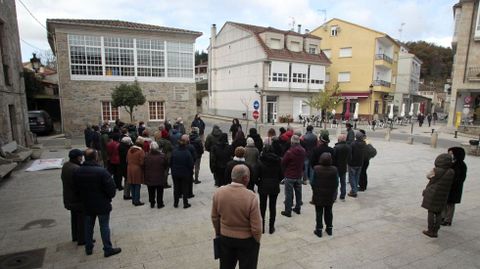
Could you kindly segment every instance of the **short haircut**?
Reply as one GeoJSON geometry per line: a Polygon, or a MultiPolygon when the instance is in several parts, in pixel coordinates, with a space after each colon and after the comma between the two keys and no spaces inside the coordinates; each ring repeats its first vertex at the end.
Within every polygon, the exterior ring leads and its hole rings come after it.
{"type": "Polygon", "coordinates": [[[246,152],[245,148],[241,146],[240,146],[236,148],[235,149],[234,153],[235,157],[242,158],[245,156],[245,152],[246,152]]]}
{"type": "Polygon", "coordinates": [[[312,125],[308,125],[306,129],[308,131],[313,131],[313,129],[314,129],[312,125]]]}
{"type": "Polygon", "coordinates": [[[238,164],[233,167],[231,175],[232,179],[232,181],[238,183],[240,183],[244,184],[243,179],[245,176],[250,176],[250,172],[248,167],[246,165],[242,164],[238,164]]]}
{"type": "Polygon", "coordinates": [[[150,149],[153,150],[158,150],[159,148],[159,146],[157,142],[153,141],[150,143],[150,149]]]}
{"type": "Polygon", "coordinates": [[[89,149],[86,149],[84,153],[85,159],[85,161],[95,161],[97,160],[97,156],[98,154],[97,150],[91,148],[87,148],[89,149]]]}
{"type": "Polygon", "coordinates": [[[267,135],[271,137],[276,136],[276,132],[275,129],[271,128],[270,128],[267,133],[267,135]]]}

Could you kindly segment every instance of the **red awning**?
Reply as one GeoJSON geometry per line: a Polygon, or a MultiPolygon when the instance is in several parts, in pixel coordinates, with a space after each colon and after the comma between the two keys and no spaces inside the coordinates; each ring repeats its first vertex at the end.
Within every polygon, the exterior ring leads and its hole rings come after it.
{"type": "Polygon", "coordinates": [[[364,98],[368,98],[369,96],[369,92],[341,92],[342,97],[344,97],[348,99],[364,98]]]}

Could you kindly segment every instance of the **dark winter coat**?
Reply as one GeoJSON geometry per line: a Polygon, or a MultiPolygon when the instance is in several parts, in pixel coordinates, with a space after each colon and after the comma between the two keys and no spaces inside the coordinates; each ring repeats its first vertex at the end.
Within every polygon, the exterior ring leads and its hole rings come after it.
{"type": "Polygon", "coordinates": [[[245,163],[245,161],[235,160],[235,159],[228,162],[226,167],[225,169],[224,182],[220,182],[220,186],[230,184],[232,181],[231,174],[234,167],[239,164],[243,164],[247,166],[249,169],[250,173],[250,177],[249,182],[247,188],[251,190],[254,190],[254,186],[256,182],[256,178],[254,178],[255,174],[251,166],[245,163]]]}
{"type": "Polygon", "coordinates": [[[446,204],[452,183],[455,175],[453,169],[450,168],[452,164],[452,157],[448,154],[445,153],[438,156],[435,161],[435,167],[433,170],[434,175],[430,178],[428,183],[425,189],[422,194],[423,198],[422,207],[430,211],[437,212],[441,212],[446,204]]]}
{"type": "Polygon", "coordinates": [[[92,143],[94,132],[91,128],[87,128],[84,130],[84,134],[85,144],[87,148],[92,146],[92,143]]]}
{"type": "Polygon", "coordinates": [[[173,150],[170,164],[171,166],[171,171],[172,177],[183,177],[188,178],[192,177],[194,164],[194,158],[189,150],[186,145],[180,145],[179,147],[173,150]]]}
{"type": "Polygon", "coordinates": [[[318,164],[319,164],[319,160],[321,155],[326,152],[330,153],[333,160],[333,162],[335,162],[334,153],[334,149],[330,147],[326,144],[321,144],[319,145],[313,149],[311,155],[309,159],[310,165],[312,168],[318,164]]]}
{"type": "Polygon", "coordinates": [[[219,128],[218,126],[214,125],[212,131],[207,137],[205,141],[205,150],[211,152],[212,147],[216,145],[219,142],[222,132],[219,128]]]}
{"type": "Polygon", "coordinates": [[[212,147],[210,157],[210,169],[213,174],[218,169],[223,170],[226,168],[227,164],[231,159],[232,161],[232,148],[229,144],[219,142],[214,146],[212,147]]]}
{"type": "Polygon", "coordinates": [[[337,190],[338,186],[337,173],[336,167],[332,165],[332,158],[327,154],[322,154],[320,158],[319,165],[314,166],[314,175],[313,179],[311,183],[313,194],[313,203],[317,206],[330,206],[334,203],[337,190]]]}
{"type": "Polygon", "coordinates": [[[103,215],[108,213],[112,210],[111,201],[116,193],[116,186],[110,174],[107,170],[95,163],[87,161],[73,173],[73,177],[75,188],[79,196],[85,211],[86,215],[103,215]]]}
{"type": "Polygon", "coordinates": [[[281,165],[284,169],[284,177],[291,179],[299,179],[303,176],[304,162],[306,155],[306,151],[301,145],[297,144],[293,144],[290,148],[285,154],[281,162],[281,165]]]}
{"type": "Polygon", "coordinates": [[[301,138],[301,144],[305,149],[307,153],[307,156],[310,157],[313,151],[313,150],[317,145],[318,140],[317,136],[310,131],[307,131],[301,138]]]}
{"type": "Polygon", "coordinates": [[[232,134],[232,140],[235,139],[237,132],[242,128],[241,124],[233,123],[230,128],[229,130],[232,134]]]}
{"type": "Polygon", "coordinates": [[[335,162],[334,164],[337,168],[339,174],[345,174],[347,171],[347,166],[351,159],[351,146],[344,141],[335,144],[334,149],[335,162]]]}
{"type": "Polygon", "coordinates": [[[246,138],[244,137],[239,137],[238,133],[237,132],[237,136],[234,141],[233,139],[231,146],[232,150],[232,156],[234,156],[234,152],[237,147],[245,147],[246,145],[246,138]]]}
{"type": "Polygon", "coordinates": [[[277,194],[280,192],[280,188],[279,184],[283,178],[281,163],[281,158],[274,153],[262,153],[259,161],[257,167],[257,172],[258,178],[256,183],[258,187],[258,193],[262,195],[268,195],[277,194]]]}
{"type": "Polygon", "coordinates": [[[454,147],[447,150],[452,152],[454,156],[454,162],[452,168],[455,174],[454,178],[449,194],[447,203],[452,204],[457,203],[461,203],[461,201],[463,190],[463,185],[466,178],[467,167],[464,161],[465,157],[465,149],[458,147],[454,147]]]}
{"type": "Polygon", "coordinates": [[[203,135],[204,133],[205,128],[205,124],[203,120],[201,118],[197,118],[193,120],[191,124],[191,127],[195,127],[199,128],[199,135],[203,135]]]}
{"type": "Polygon", "coordinates": [[[355,140],[354,142],[349,145],[351,145],[352,155],[351,159],[348,165],[354,167],[362,167],[365,159],[366,159],[367,150],[367,146],[364,140],[355,140]]]}
{"type": "Polygon", "coordinates": [[[119,151],[120,165],[120,170],[121,172],[123,177],[127,178],[127,158],[128,150],[130,149],[131,145],[124,143],[120,143],[118,150],[119,151]]]}
{"type": "Polygon", "coordinates": [[[189,136],[190,145],[191,145],[194,147],[195,151],[195,155],[197,159],[200,158],[200,160],[204,152],[204,149],[202,141],[199,135],[195,133],[191,133],[189,136]]]}
{"type": "Polygon", "coordinates": [[[156,150],[152,150],[149,154],[146,155],[144,164],[145,168],[144,180],[144,184],[148,186],[160,186],[165,187],[167,184],[167,180],[165,171],[168,166],[168,162],[165,154],[160,152],[156,150]]]}
{"type": "Polygon", "coordinates": [[[347,133],[346,142],[349,144],[353,143],[355,140],[355,133],[353,129],[352,128],[348,128],[350,129],[347,129],[347,133]]]}
{"type": "Polygon", "coordinates": [[[178,147],[178,142],[180,139],[182,135],[179,130],[175,129],[171,129],[171,131],[169,135],[169,138],[171,143],[174,148],[177,147],[178,147]]]}
{"type": "Polygon", "coordinates": [[[65,163],[64,162],[61,173],[61,178],[63,186],[63,197],[64,207],[69,210],[80,210],[82,207],[80,198],[78,194],[76,193],[73,179],[73,175],[76,170],[81,166],[75,162],[69,161],[65,163]]]}
{"type": "Polygon", "coordinates": [[[260,152],[262,151],[263,147],[263,142],[262,138],[258,134],[256,129],[252,128],[249,130],[249,134],[247,138],[250,137],[254,140],[255,146],[259,151],[260,152]]]}

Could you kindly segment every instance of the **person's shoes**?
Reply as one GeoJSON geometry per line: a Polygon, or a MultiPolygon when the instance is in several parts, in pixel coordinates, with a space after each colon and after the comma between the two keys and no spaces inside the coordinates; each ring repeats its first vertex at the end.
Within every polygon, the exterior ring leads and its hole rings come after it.
{"type": "Polygon", "coordinates": [[[322,236],[322,230],[314,230],[314,232],[313,232],[316,236],[321,238],[322,236]]]}
{"type": "Polygon", "coordinates": [[[315,204],[312,199],[309,203],[312,205],[316,205],[315,204]]]}
{"type": "Polygon", "coordinates": [[[123,199],[126,200],[132,200],[132,197],[130,196],[123,196],[123,199]]]}
{"type": "Polygon", "coordinates": [[[174,208],[178,208],[178,203],[174,203],[173,207],[174,205],[174,208]]]}
{"type": "Polygon", "coordinates": [[[195,196],[196,195],[192,194],[187,197],[188,198],[194,198],[195,196]]]}
{"type": "Polygon", "coordinates": [[[273,234],[275,232],[275,228],[272,226],[270,227],[269,228],[269,234],[273,234]]]}
{"type": "Polygon", "coordinates": [[[150,208],[154,208],[155,207],[155,203],[150,203],[150,208]]]}
{"type": "Polygon", "coordinates": [[[442,221],[441,225],[444,226],[451,226],[451,222],[443,221],[442,221]]]}
{"type": "Polygon", "coordinates": [[[157,208],[160,209],[164,207],[166,206],[162,203],[160,204],[158,204],[157,202],[157,208]]]}
{"type": "Polygon", "coordinates": [[[349,192],[347,195],[351,197],[356,198],[357,196],[357,194],[355,193],[349,192]]]}
{"type": "Polygon", "coordinates": [[[325,230],[328,235],[331,236],[333,235],[332,227],[328,228],[325,229],[325,230]]]}
{"type": "Polygon", "coordinates": [[[119,187],[118,190],[119,191],[123,191],[125,189],[123,187],[119,187]]]}
{"type": "Polygon", "coordinates": [[[200,184],[202,182],[198,180],[196,180],[195,179],[194,184],[200,184]]]}
{"type": "Polygon", "coordinates": [[[186,209],[192,206],[190,205],[192,204],[186,203],[188,204],[184,204],[183,208],[186,209]]]}
{"type": "Polygon", "coordinates": [[[438,236],[439,235],[433,232],[428,230],[424,230],[423,233],[424,234],[429,237],[433,238],[437,238],[438,236]]]}
{"type": "Polygon", "coordinates": [[[112,248],[112,249],[104,253],[104,257],[109,257],[120,253],[121,252],[121,248],[112,248]]]}
{"type": "Polygon", "coordinates": [[[172,186],[167,184],[164,188],[167,189],[172,187],[172,186]]]}
{"type": "Polygon", "coordinates": [[[294,209],[296,208],[292,209],[292,211],[299,215],[301,214],[301,212],[300,208],[296,209],[294,209]]]}
{"type": "Polygon", "coordinates": [[[85,250],[86,254],[87,255],[92,255],[93,253],[93,249],[87,249],[85,250]]]}
{"type": "Polygon", "coordinates": [[[281,215],[288,217],[291,217],[291,213],[287,213],[286,211],[281,211],[281,215]]]}
{"type": "Polygon", "coordinates": [[[359,188],[358,191],[363,192],[367,189],[364,188],[359,188]]]}
{"type": "Polygon", "coordinates": [[[145,204],[142,202],[137,202],[139,203],[134,203],[134,206],[142,206],[145,204]]]}

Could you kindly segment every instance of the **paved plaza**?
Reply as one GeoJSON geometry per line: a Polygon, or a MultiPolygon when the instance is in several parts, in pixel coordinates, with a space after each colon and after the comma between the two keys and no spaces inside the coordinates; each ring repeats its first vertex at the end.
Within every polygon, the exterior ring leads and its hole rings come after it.
{"type": "MultiPolygon", "coordinates": [[[[410,145],[402,141],[389,141],[375,137],[370,140],[379,152],[370,163],[368,190],[355,199],[347,197],[346,202],[336,202],[333,207],[334,219],[333,236],[316,237],[313,233],[315,220],[315,208],[308,203],[311,197],[310,186],[304,186],[304,204],[301,215],[293,214],[292,218],[286,218],[279,214],[283,207],[283,187],[277,203],[276,232],[272,235],[266,234],[262,237],[259,261],[259,268],[293,269],[314,268],[480,268],[480,183],[478,179],[480,174],[479,157],[466,156],[468,171],[462,203],[457,208],[453,226],[440,228],[438,239],[429,238],[420,233],[427,227],[427,211],[420,207],[422,197],[421,193],[427,182],[425,175],[432,168],[435,157],[447,149],[443,148],[434,149],[422,143],[410,145]]],[[[165,209],[152,209],[148,206],[134,207],[130,201],[124,201],[120,191],[114,199],[110,225],[114,245],[122,248],[122,254],[104,259],[98,225],[95,229],[96,245],[93,256],[86,256],[83,247],[79,247],[70,241],[70,213],[63,208],[60,170],[33,172],[24,172],[25,166],[0,184],[0,255],[41,248],[46,248],[43,268],[165,268],[218,268],[218,261],[213,260],[213,247],[212,240],[214,233],[210,219],[211,198],[215,188],[208,167],[208,153],[203,155],[200,179],[202,183],[194,186],[195,198],[191,199],[192,208],[173,208],[172,188],[165,191],[165,209]]],[[[41,158],[66,157],[68,150],[61,147],[46,147],[41,158]]],[[[141,199],[148,203],[147,188],[142,186],[141,199]]]]}

